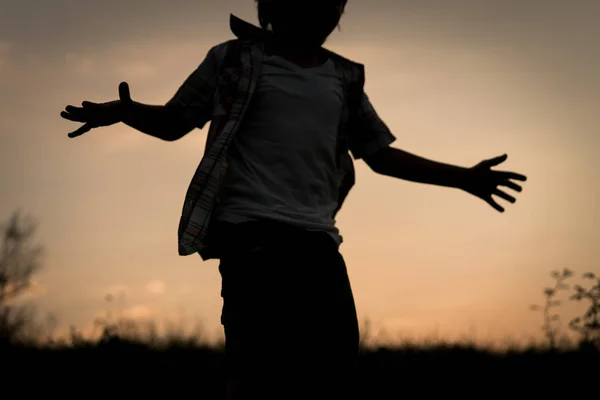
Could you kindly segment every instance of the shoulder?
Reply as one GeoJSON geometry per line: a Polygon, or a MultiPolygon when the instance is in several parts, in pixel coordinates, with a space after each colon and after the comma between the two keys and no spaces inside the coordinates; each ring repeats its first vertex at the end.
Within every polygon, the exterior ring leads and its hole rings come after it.
{"type": "Polygon", "coordinates": [[[352,68],[363,68],[364,66],[363,64],[352,60],[341,55],[333,51],[323,48],[322,50],[324,53],[335,61],[347,67],[352,68]]]}
{"type": "Polygon", "coordinates": [[[334,61],[337,67],[347,76],[351,77],[351,80],[364,80],[364,64],[351,60],[339,54],[327,49],[323,48],[324,54],[334,61]]]}
{"type": "Polygon", "coordinates": [[[231,57],[239,57],[240,53],[245,49],[254,49],[260,44],[257,40],[247,39],[241,39],[235,38],[219,43],[212,47],[210,51],[213,53],[218,62],[218,63],[222,63],[226,58],[231,57]]]}
{"type": "Polygon", "coordinates": [[[222,62],[225,58],[230,50],[239,44],[239,39],[231,39],[217,44],[212,47],[209,52],[212,53],[218,62],[222,62]]]}

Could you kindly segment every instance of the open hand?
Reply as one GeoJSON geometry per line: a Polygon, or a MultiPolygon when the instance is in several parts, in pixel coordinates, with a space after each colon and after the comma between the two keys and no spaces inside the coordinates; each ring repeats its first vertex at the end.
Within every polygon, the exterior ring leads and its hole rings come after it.
{"type": "Polygon", "coordinates": [[[462,189],[469,193],[482,199],[499,212],[504,212],[504,208],[497,203],[491,196],[494,195],[504,199],[511,203],[515,203],[516,199],[512,196],[499,189],[499,186],[503,186],[518,192],[522,192],[522,187],[512,181],[523,181],[527,180],[526,176],[514,172],[496,171],[490,168],[500,164],[507,160],[507,154],[495,158],[483,161],[472,167],[467,170],[466,177],[461,186],[462,189]]]}
{"type": "Polygon", "coordinates": [[[122,82],[119,86],[119,94],[120,100],[104,103],[95,103],[87,101],[82,102],[82,107],[77,107],[70,105],[66,106],[65,111],[62,111],[60,116],[71,121],[85,123],[80,128],[75,131],[68,134],[68,138],[75,138],[95,128],[103,126],[109,126],[122,121],[123,115],[123,111],[127,105],[132,104],[128,83],[122,82]]]}

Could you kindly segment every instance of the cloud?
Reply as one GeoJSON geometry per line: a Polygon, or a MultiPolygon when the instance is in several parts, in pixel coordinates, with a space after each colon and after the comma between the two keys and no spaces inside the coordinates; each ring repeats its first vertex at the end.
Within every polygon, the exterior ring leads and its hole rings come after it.
{"type": "Polygon", "coordinates": [[[84,76],[91,77],[101,72],[102,70],[102,64],[101,66],[99,58],[97,55],[81,53],[67,53],[65,56],[65,66],[69,72],[84,76]]]}
{"type": "Polygon", "coordinates": [[[31,297],[39,297],[43,295],[47,292],[47,287],[44,285],[40,283],[33,281],[27,291],[27,295],[31,297]]]}
{"type": "Polygon", "coordinates": [[[192,285],[188,284],[185,284],[181,286],[178,291],[180,295],[187,295],[193,293],[193,289],[192,285]]]}
{"type": "Polygon", "coordinates": [[[109,286],[104,294],[105,301],[109,303],[116,302],[120,303],[124,302],[126,298],[129,291],[129,286],[122,284],[114,284],[109,286]]]}
{"type": "MultiPolygon", "coordinates": [[[[30,284],[27,288],[17,292],[18,293],[15,297],[10,299],[9,303],[19,303],[39,298],[43,296],[47,293],[47,287],[44,285],[34,280],[30,284]]],[[[14,290],[14,286],[8,285],[5,289],[7,293],[11,293],[12,290],[14,290]]]]}
{"type": "Polygon", "coordinates": [[[137,60],[130,55],[124,55],[112,48],[107,48],[96,52],[70,52],[64,55],[64,61],[66,69],[69,73],[85,78],[111,77],[113,76],[134,77],[141,80],[148,80],[157,77],[157,67],[150,60],[151,58],[147,56],[137,60]]]}
{"type": "Polygon", "coordinates": [[[5,41],[1,41],[0,39],[0,74],[2,74],[8,67],[10,61],[10,57],[12,53],[14,46],[12,43],[5,41]]]}
{"type": "Polygon", "coordinates": [[[84,50],[67,52],[63,56],[64,67],[66,72],[82,78],[112,78],[116,76],[123,80],[134,80],[138,82],[154,82],[158,79],[164,79],[165,73],[172,72],[174,68],[181,67],[182,59],[188,74],[203,60],[209,48],[209,44],[194,41],[173,43],[162,41],[158,42],[147,39],[143,41],[128,41],[108,44],[84,50]]]}
{"type": "Polygon", "coordinates": [[[158,295],[164,294],[166,291],[166,283],[163,281],[159,280],[155,280],[155,281],[150,282],[146,285],[146,289],[149,293],[153,294],[158,295]]]}
{"type": "Polygon", "coordinates": [[[130,319],[144,319],[149,318],[154,315],[152,309],[148,306],[143,304],[139,304],[122,310],[121,315],[123,318],[130,319]]]}

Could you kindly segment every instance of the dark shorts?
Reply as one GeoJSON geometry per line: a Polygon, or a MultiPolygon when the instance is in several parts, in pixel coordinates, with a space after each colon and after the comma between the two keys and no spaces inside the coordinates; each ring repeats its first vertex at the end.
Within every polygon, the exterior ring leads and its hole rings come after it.
{"type": "Polygon", "coordinates": [[[247,390],[264,397],[269,387],[280,392],[293,387],[298,396],[303,389],[313,393],[326,394],[327,390],[337,393],[343,388],[348,389],[356,366],[359,348],[359,335],[356,309],[345,263],[333,238],[324,232],[312,232],[276,223],[251,222],[237,225],[219,223],[219,235],[223,250],[219,267],[222,283],[223,306],[221,320],[225,330],[226,364],[229,376],[237,379],[247,390]]]}

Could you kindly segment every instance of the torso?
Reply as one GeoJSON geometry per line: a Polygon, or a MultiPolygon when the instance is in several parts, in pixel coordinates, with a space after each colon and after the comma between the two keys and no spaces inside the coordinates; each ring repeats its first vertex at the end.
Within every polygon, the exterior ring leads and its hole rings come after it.
{"type": "Polygon", "coordinates": [[[310,230],[320,230],[328,232],[339,244],[341,239],[332,216],[338,201],[338,181],[336,159],[336,146],[339,123],[343,106],[343,82],[331,60],[319,65],[315,62],[296,63],[277,55],[266,55],[261,75],[244,121],[242,131],[234,138],[228,151],[228,171],[219,194],[220,200],[215,213],[218,219],[233,223],[260,219],[273,220],[310,230]]]}
{"type": "Polygon", "coordinates": [[[322,65],[327,61],[327,57],[324,56],[321,52],[317,51],[313,55],[302,57],[294,56],[283,52],[278,50],[274,44],[267,43],[265,47],[265,54],[269,56],[276,55],[289,61],[304,69],[313,68],[322,65]]]}

